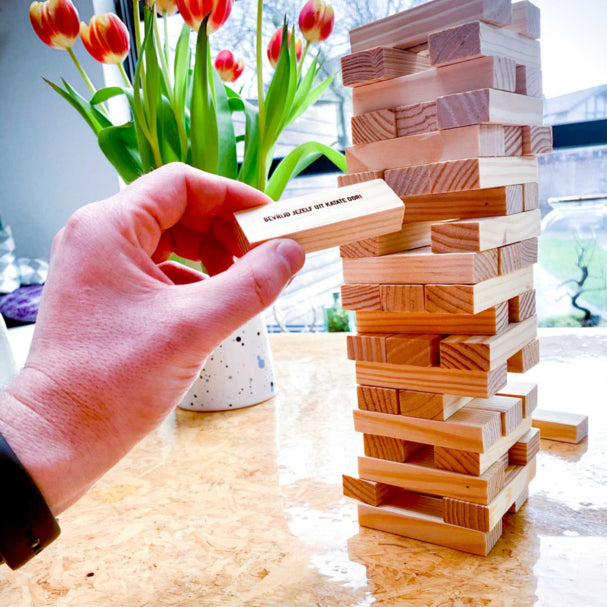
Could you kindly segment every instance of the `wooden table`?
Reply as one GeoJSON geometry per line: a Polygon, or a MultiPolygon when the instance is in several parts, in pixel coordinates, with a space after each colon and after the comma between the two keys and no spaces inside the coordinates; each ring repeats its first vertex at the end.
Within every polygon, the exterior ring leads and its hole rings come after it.
{"type": "Polygon", "coordinates": [[[155,433],[141,443],[81,500],[61,517],[62,537],[42,555],[19,571],[0,569],[0,607],[51,606],[280,606],[288,607],[392,605],[490,605],[599,606],[607,602],[607,475],[605,451],[607,431],[607,331],[560,331],[541,332],[543,362],[524,378],[540,382],[540,406],[590,414],[590,437],[578,446],[542,441],[537,478],[532,482],[530,502],[516,516],[506,515],[504,535],[487,559],[358,527],[354,502],[341,496],[341,473],[356,473],[356,457],[362,453],[362,439],[353,430],[351,410],[355,405],[353,364],[346,360],[344,335],[272,335],[280,392],[275,400],[248,409],[208,415],[176,410],[155,433]]]}

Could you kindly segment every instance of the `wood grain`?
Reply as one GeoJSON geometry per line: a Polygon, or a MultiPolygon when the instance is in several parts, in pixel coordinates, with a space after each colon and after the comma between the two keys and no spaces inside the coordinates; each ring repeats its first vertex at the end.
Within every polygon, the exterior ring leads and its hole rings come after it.
{"type": "Polygon", "coordinates": [[[478,21],[470,22],[430,34],[428,40],[430,59],[433,66],[441,66],[487,56],[499,56],[511,59],[518,64],[539,68],[541,64],[540,46],[537,41],[521,35],[507,29],[478,21]]]}
{"type": "Polygon", "coordinates": [[[435,394],[410,390],[399,390],[398,394],[400,410],[403,415],[414,417],[444,421],[448,419],[472,400],[472,397],[466,396],[435,394]]]}
{"type": "Polygon", "coordinates": [[[540,349],[539,340],[535,339],[526,345],[508,359],[507,364],[507,371],[513,373],[525,373],[539,363],[540,359],[540,349]]]}
{"type": "Polygon", "coordinates": [[[538,39],[541,37],[541,15],[538,7],[527,0],[512,3],[512,22],[504,27],[529,38],[538,39]]]}
{"type": "Polygon", "coordinates": [[[540,429],[540,438],[571,443],[579,443],[588,435],[588,416],[575,413],[567,413],[540,409],[536,409],[533,413],[533,427],[540,429]]]}
{"type": "Polygon", "coordinates": [[[540,448],[540,431],[536,428],[532,428],[518,441],[508,450],[509,465],[524,466],[531,462],[536,456],[540,448]]]}
{"type": "Polygon", "coordinates": [[[351,360],[356,360],[382,362],[387,362],[386,351],[386,335],[382,334],[367,334],[363,335],[347,335],[347,358],[351,360]]]}
{"type": "Polygon", "coordinates": [[[379,284],[381,307],[381,311],[386,312],[421,313],[425,312],[424,295],[424,285],[411,285],[379,284]]]}
{"type": "Polygon", "coordinates": [[[365,386],[357,386],[357,395],[358,407],[362,410],[373,411],[396,415],[400,414],[399,397],[398,390],[389,388],[381,388],[365,386]]]}
{"type": "Polygon", "coordinates": [[[527,501],[529,497],[529,490],[527,487],[516,499],[511,506],[508,511],[508,513],[517,513],[527,501]]]}
{"type": "Polygon", "coordinates": [[[551,153],[553,150],[553,134],[551,126],[528,125],[522,127],[522,153],[526,155],[538,155],[551,153]]]}
{"type": "Polygon", "coordinates": [[[535,210],[539,208],[539,185],[537,181],[523,184],[523,207],[525,211],[535,210]]]}
{"type": "Polygon", "coordinates": [[[497,0],[490,2],[483,0],[434,0],[427,3],[356,28],[350,31],[350,44],[353,52],[361,51],[381,45],[404,49],[426,43],[428,32],[439,30],[477,19],[503,26],[509,24],[512,19],[511,0],[497,0]]]}
{"type": "Polygon", "coordinates": [[[543,79],[541,70],[538,68],[522,65],[516,65],[516,78],[515,93],[537,98],[541,98],[543,94],[543,79]]]}
{"type": "Polygon", "coordinates": [[[357,116],[353,116],[351,120],[352,140],[355,145],[362,144],[391,139],[397,137],[396,116],[396,110],[389,108],[364,113],[357,116]]]}
{"type": "Polygon", "coordinates": [[[371,181],[378,179],[383,179],[384,174],[383,171],[367,171],[360,173],[346,174],[338,175],[338,186],[340,188],[356,184],[371,181]]]}
{"type": "Polygon", "coordinates": [[[502,436],[508,436],[517,429],[523,420],[523,412],[522,399],[518,397],[511,397],[495,395],[486,399],[475,399],[465,406],[469,409],[478,409],[492,411],[500,413],[501,419],[502,436]]]}
{"type": "Polygon", "coordinates": [[[442,336],[433,334],[399,334],[385,337],[385,347],[386,353],[385,362],[393,364],[402,364],[429,367],[439,365],[439,347],[442,336]]]}
{"type": "Polygon", "coordinates": [[[396,136],[400,137],[422,133],[426,133],[438,130],[437,113],[436,101],[429,101],[396,108],[396,136]]]}
{"type": "Polygon", "coordinates": [[[406,462],[410,457],[424,446],[423,444],[397,438],[368,434],[363,434],[364,453],[366,456],[398,462],[406,462]]]}
{"type": "Polygon", "coordinates": [[[429,246],[431,242],[430,234],[432,222],[417,222],[403,225],[399,231],[346,244],[340,247],[340,253],[341,257],[355,258],[359,257],[376,256],[380,256],[392,253],[429,246]]]}
{"type": "Polygon", "coordinates": [[[508,382],[506,387],[498,391],[498,395],[511,396],[521,398],[523,405],[523,417],[528,418],[537,407],[538,401],[538,388],[537,384],[521,382],[508,382]]]}
{"type": "Polygon", "coordinates": [[[381,311],[380,289],[378,285],[356,284],[345,284],[341,286],[341,304],[343,309],[350,310],[356,310],[381,311]]]}
{"type": "Polygon", "coordinates": [[[346,475],[342,475],[343,494],[347,497],[350,497],[364,503],[374,506],[378,506],[394,495],[399,492],[399,488],[377,482],[360,479],[346,475]]]}

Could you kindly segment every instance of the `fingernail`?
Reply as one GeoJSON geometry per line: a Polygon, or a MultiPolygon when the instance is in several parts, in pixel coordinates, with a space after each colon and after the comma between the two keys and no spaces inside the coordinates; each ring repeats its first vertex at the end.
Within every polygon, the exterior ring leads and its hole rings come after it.
{"type": "Polygon", "coordinates": [[[293,240],[287,239],[282,239],[277,246],[276,251],[286,262],[290,270],[291,274],[294,274],[300,270],[305,261],[305,254],[301,246],[293,240]]]}

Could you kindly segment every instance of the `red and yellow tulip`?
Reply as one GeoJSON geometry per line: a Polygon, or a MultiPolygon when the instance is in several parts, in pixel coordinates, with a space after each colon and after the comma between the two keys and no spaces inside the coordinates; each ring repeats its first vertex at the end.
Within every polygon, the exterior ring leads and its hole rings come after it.
{"type": "Polygon", "coordinates": [[[235,82],[241,75],[244,69],[244,59],[240,56],[235,56],[231,50],[224,49],[216,57],[214,65],[221,78],[224,82],[235,82]]]}
{"type": "Polygon", "coordinates": [[[331,5],[327,4],[324,0],[308,0],[302,9],[299,16],[299,25],[302,35],[308,43],[325,41],[332,32],[334,23],[334,11],[331,5]]]}
{"type": "MultiPolygon", "coordinates": [[[[271,65],[275,68],[279,59],[282,42],[283,27],[278,28],[270,40],[267,50],[267,55],[271,65]]],[[[296,37],[295,42],[295,47],[296,55],[298,62],[301,58],[302,52],[302,43],[300,39],[296,37]]],[[[288,39],[289,45],[291,40],[291,33],[288,31],[288,39]]]]}
{"type": "Polygon", "coordinates": [[[170,16],[174,14],[178,11],[178,8],[176,0],[146,0],[150,7],[154,5],[156,12],[160,15],[165,15],[170,16]]]}
{"type": "Polygon", "coordinates": [[[66,50],[71,48],[77,40],[79,32],[79,18],[77,10],[70,0],[47,0],[43,2],[32,2],[29,8],[30,21],[35,32],[44,43],[51,47],[66,50]]]}
{"type": "Polygon", "coordinates": [[[99,15],[93,15],[88,26],[83,21],[80,25],[80,34],[85,48],[97,61],[108,64],[121,64],[129,53],[130,44],[128,30],[122,21],[113,12],[99,15]]]}
{"type": "Polygon", "coordinates": [[[193,30],[198,31],[203,20],[206,16],[210,14],[207,26],[207,33],[209,34],[220,28],[228,18],[231,12],[234,0],[176,0],[180,13],[184,20],[193,30]]]}

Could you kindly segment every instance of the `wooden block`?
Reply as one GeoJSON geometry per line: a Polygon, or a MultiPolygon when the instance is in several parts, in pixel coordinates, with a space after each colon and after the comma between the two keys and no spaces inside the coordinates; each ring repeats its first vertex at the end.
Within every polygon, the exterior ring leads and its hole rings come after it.
{"type": "Polygon", "coordinates": [[[473,476],[439,469],[434,466],[432,447],[426,447],[415,454],[405,463],[395,463],[373,458],[359,457],[358,462],[359,477],[396,486],[409,490],[418,491],[437,496],[446,496],[482,504],[488,504],[498,495],[504,484],[505,472],[507,464],[507,454],[480,476],[473,476]]]}
{"type": "Polygon", "coordinates": [[[512,60],[500,57],[484,57],[479,59],[428,70],[414,74],[355,88],[352,92],[353,106],[353,113],[357,115],[372,111],[435,101],[440,97],[466,91],[488,88],[514,92],[516,85],[516,63],[512,60]]]}
{"type": "Polygon", "coordinates": [[[271,203],[256,208],[238,211],[234,214],[242,237],[241,244],[245,250],[272,239],[283,237],[293,238],[308,252],[319,250],[386,233],[398,231],[402,226],[404,214],[404,204],[382,180],[376,180],[271,203]]]}
{"type": "Polygon", "coordinates": [[[507,436],[517,429],[523,420],[523,412],[522,399],[518,397],[499,396],[495,395],[486,399],[473,399],[466,407],[470,409],[481,409],[500,413],[501,419],[502,436],[507,436]]]}
{"type": "Polygon", "coordinates": [[[526,345],[508,359],[507,364],[507,371],[513,373],[524,373],[539,363],[540,359],[540,353],[539,340],[535,339],[526,345]]]}
{"type": "Polygon", "coordinates": [[[430,132],[438,130],[437,113],[436,101],[429,101],[396,108],[396,136],[400,137],[430,132]]]}
{"type": "Polygon", "coordinates": [[[542,71],[538,68],[522,65],[516,65],[516,80],[515,93],[537,98],[541,98],[543,94],[542,71]]]}
{"type": "Polygon", "coordinates": [[[431,229],[432,252],[437,253],[451,253],[463,251],[481,251],[492,249],[538,236],[541,230],[541,215],[539,210],[516,214],[491,218],[482,218],[474,220],[463,220],[451,222],[434,224],[431,229]]]}
{"type": "Polygon", "coordinates": [[[498,391],[498,395],[518,397],[522,399],[523,405],[523,417],[526,418],[530,416],[533,411],[537,408],[538,400],[538,395],[537,384],[533,384],[520,382],[508,382],[506,387],[498,391]]]}
{"type": "Polygon", "coordinates": [[[522,253],[520,242],[516,242],[498,248],[498,272],[500,276],[507,276],[523,268],[522,253]]]}
{"type": "Polygon", "coordinates": [[[379,334],[375,335],[365,334],[367,335],[347,335],[347,357],[351,360],[357,360],[383,362],[387,362],[386,351],[386,335],[379,334]]]}
{"type": "Polygon", "coordinates": [[[493,394],[506,385],[506,369],[505,365],[486,371],[453,369],[440,367],[417,367],[409,365],[401,365],[360,361],[356,363],[356,370],[357,384],[373,386],[414,390],[418,391],[485,398],[493,394]]]}
{"type": "Polygon", "coordinates": [[[406,416],[445,421],[467,404],[473,400],[472,397],[466,396],[435,394],[410,390],[398,390],[398,396],[401,413],[406,416]]]}
{"type": "Polygon", "coordinates": [[[385,312],[418,313],[424,313],[424,285],[407,285],[383,284],[379,286],[381,305],[381,310],[385,312]]]}
{"type": "Polygon", "coordinates": [[[372,256],[380,256],[392,253],[428,246],[430,245],[430,233],[432,222],[419,222],[403,225],[399,231],[347,244],[340,247],[340,256],[345,257],[352,258],[372,256]]]}
{"type": "Polygon", "coordinates": [[[509,30],[478,21],[472,21],[461,25],[430,34],[428,40],[430,59],[433,66],[440,66],[487,56],[499,56],[511,59],[518,64],[539,68],[541,64],[540,46],[537,41],[520,35],[509,30]]]}
{"type": "Polygon", "coordinates": [[[535,457],[539,451],[540,447],[540,431],[536,428],[532,428],[518,441],[508,450],[509,465],[524,466],[531,462],[535,457]]]}
{"type": "Polygon", "coordinates": [[[509,509],[507,513],[517,513],[522,507],[528,499],[529,495],[529,491],[528,486],[518,497],[513,503],[509,509]]]}
{"type": "Polygon", "coordinates": [[[533,413],[533,427],[540,429],[540,438],[571,443],[580,443],[588,434],[588,416],[580,414],[559,412],[540,409],[536,409],[533,413]]]}
{"type": "Polygon", "coordinates": [[[369,434],[364,434],[363,438],[364,442],[364,453],[366,456],[398,462],[405,462],[415,453],[421,449],[424,445],[419,443],[387,436],[381,436],[369,434]]]}
{"type": "Polygon", "coordinates": [[[450,129],[472,125],[543,125],[543,103],[542,99],[491,89],[480,89],[441,97],[437,101],[437,121],[440,129],[450,129]]]}
{"type": "Polygon", "coordinates": [[[429,58],[414,52],[381,46],[341,57],[342,79],[344,86],[356,86],[407,75],[422,71],[430,67],[429,58]]]}
{"type": "Polygon", "coordinates": [[[505,302],[476,314],[455,313],[451,314],[407,313],[362,311],[356,313],[357,330],[361,333],[429,333],[475,335],[492,335],[501,333],[508,325],[508,307],[505,302]]]}
{"type": "Polygon", "coordinates": [[[383,179],[383,171],[368,171],[360,173],[338,175],[338,186],[340,188],[356,184],[371,181],[378,179],[383,179]]]}
{"type": "Polygon", "coordinates": [[[400,334],[385,337],[385,343],[386,355],[385,362],[393,364],[401,364],[431,367],[439,364],[439,347],[442,336],[438,335],[433,335],[400,334]]]}
{"type": "MultiPolygon", "coordinates": [[[[536,314],[536,293],[533,289],[524,292],[508,300],[509,322],[520,322],[527,319],[536,314]]],[[[505,278],[509,279],[513,275],[509,275],[505,278]]],[[[530,268],[532,273],[532,268],[530,268]]]]}
{"type": "Polygon", "coordinates": [[[384,170],[457,159],[504,155],[504,131],[501,126],[491,125],[475,125],[461,128],[425,133],[348,147],[346,151],[346,159],[349,173],[384,170]]]}
{"type": "Polygon", "coordinates": [[[420,249],[376,257],[352,258],[343,258],[343,274],[345,283],[360,283],[421,284],[434,283],[457,284],[474,284],[493,277],[497,275],[497,250],[456,253],[446,256],[431,252],[428,246],[420,249]]]}
{"type": "Polygon", "coordinates": [[[357,386],[358,407],[362,410],[375,411],[390,414],[400,414],[399,397],[399,392],[395,389],[364,386],[357,386]]]}
{"type": "Polygon", "coordinates": [[[487,533],[445,523],[438,514],[431,512],[422,512],[411,508],[408,502],[401,502],[396,498],[392,498],[379,507],[363,504],[358,505],[358,519],[361,526],[447,547],[480,556],[487,556],[501,536],[502,530],[501,519],[492,530],[487,533]]]}
{"type": "Polygon", "coordinates": [[[483,0],[434,0],[427,3],[356,28],[350,31],[350,43],[353,53],[381,45],[404,49],[427,43],[427,32],[440,30],[458,24],[474,20],[485,21],[503,26],[511,23],[512,15],[510,0],[496,0],[490,3],[483,0]]]}
{"type": "Polygon", "coordinates": [[[353,498],[357,500],[374,506],[378,506],[394,495],[399,492],[398,488],[373,481],[369,481],[353,477],[346,475],[342,475],[343,491],[344,496],[353,498]]]}
{"type": "Polygon", "coordinates": [[[522,267],[528,267],[538,262],[539,246],[538,237],[528,239],[524,240],[519,243],[520,254],[522,267]]]}
{"type": "Polygon", "coordinates": [[[497,497],[488,505],[481,505],[445,497],[442,503],[444,521],[450,524],[487,532],[500,522],[513,503],[526,489],[536,473],[536,464],[534,460],[524,467],[512,466],[506,470],[506,485],[497,497]]]}
{"type": "Polygon", "coordinates": [[[539,183],[524,183],[523,186],[523,207],[525,211],[535,210],[539,208],[539,183]]]}
{"type": "Polygon", "coordinates": [[[502,459],[508,462],[508,450],[525,435],[531,427],[531,418],[526,418],[509,436],[503,436],[497,441],[484,453],[438,446],[434,447],[434,463],[437,468],[474,476],[481,475],[502,459]]]}
{"type": "MultiPolygon", "coordinates": [[[[476,314],[507,300],[510,314],[510,302],[521,298],[523,294],[529,293],[533,286],[533,268],[527,267],[505,276],[500,276],[483,281],[473,285],[426,285],[424,289],[425,303],[425,310],[431,313],[461,313],[476,314]]],[[[510,318],[511,322],[517,322],[526,318],[510,318]]]]}
{"type": "Polygon", "coordinates": [[[396,110],[389,108],[369,112],[352,117],[351,122],[352,140],[355,145],[387,140],[397,137],[396,118],[396,110]]]}
{"type": "Polygon", "coordinates": [[[553,150],[553,135],[551,126],[542,126],[535,125],[531,126],[523,126],[521,130],[522,134],[522,153],[526,155],[535,155],[551,153],[553,150]]]}
{"type": "Polygon", "coordinates": [[[404,223],[431,221],[501,216],[523,212],[523,185],[511,185],[503,187],[489,189],[418,196],[404,197],[405,209],[404,223]]]}
{"type": "Polygon", "coordinates": [[[517,126],[504,126],[504,155],[509,156],[519,156],[523,154],[523,136],[521,127],[517,126]]]}
{"type": "Polygon", "coordinates": [[[387,184],[401,197],[416,196],[428,194],[438,194],[500,187],[529,182],[538,181],[537,158],[530,156],[523,157],[479,158],[451,161],[398,169],[392,169],[385,171],[384,176],[387,184]]]}
{"type": "Polygon", "coordinates": [[[498,335],[492,336],[471,335],[473,336],[452,335],[442,340],[440,344],[440,359],[441,367],[452,369],[489,370],[507,364],[511,357],[536,339],[537,331],[537,317],[535,316],[521,322],[510,324],[507,329],[498,335]]]}
{"type": "Polygon", "coordinates": [[[381,310],[380,290],[379,285],[353,284],[345,284],[341,286],[341,298],[342,308],[348,310],[374,310],[378,311],[381,310]]]}
{"type": "Polygon", "coordinates": [[[541,35],[541,24],[540,9],[536,6],[527,0],[523,0],[512,4],[512,22],[504,27],[508,29],[516,32],[521,35],[535,39],[539,39],[541,35]]]}

